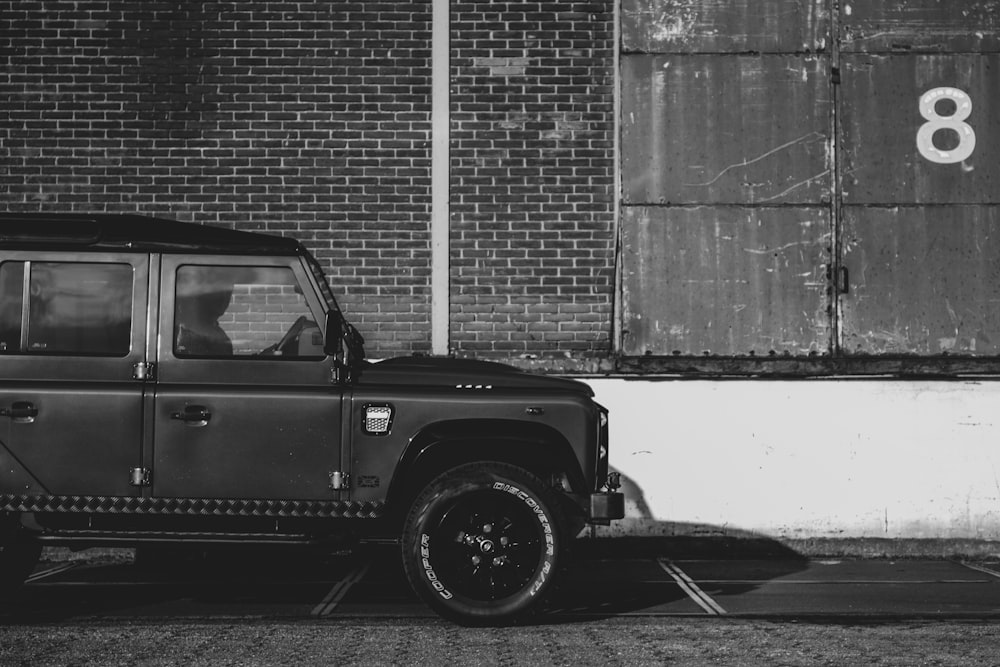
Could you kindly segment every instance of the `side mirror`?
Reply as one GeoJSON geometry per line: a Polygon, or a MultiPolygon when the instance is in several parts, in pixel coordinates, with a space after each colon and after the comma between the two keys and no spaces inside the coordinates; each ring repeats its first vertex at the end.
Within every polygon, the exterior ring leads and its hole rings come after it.
{"type": "Polygon", "coordinates": [[[333,311],[329,311],[326,316],[324,335],[324,353],[330,356],[339,358],[342,353],[342,349],[344,332],[342,321],[338,313],[333,311]]]}

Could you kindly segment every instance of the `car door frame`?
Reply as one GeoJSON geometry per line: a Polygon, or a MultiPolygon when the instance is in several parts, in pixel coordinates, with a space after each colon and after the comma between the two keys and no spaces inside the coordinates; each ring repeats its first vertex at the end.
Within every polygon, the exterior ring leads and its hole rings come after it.
{"type": "MultiPolygon", "coordinates": [[[[0,371],[3,393],[37,404],[38,414],[34,420],[12,425],[9,432],[10,446],[4,454],[13,458],[9,479],[3,481],[4,488],[20,480],[22,495],[45,496],[139,496],[142,489],[133,483],[132,470],[141,468],[145,437],[143,408],[147,386],[136,375],[148,360],[147,334],[149,301],[150,255],[139,252],[101,252],[66,250],[10,250],[3,252],[0,262],[15,262],[79,264],[128,264],[133,269],[131,307],[130,348],[125,356],[102,356],[67,353],[33,353],[18,352],[0,355],[0,371]],[[49,454],[42,479],[33,474],[30,462],[15,455],[20,449],[16,430],[48,425],[53,401],[64,406],[54,418],[75,424],[56,428],[68,448],[71,437],[83,434],[109,433],[108,424],[121,428],[115,437],[123,441],[112,445],[113,456],[106,449],[87,449],[74,457],[74,450],[57,464],[49,454]],[[130,405],[133,393],[139,398],[134,415],[120,415],[120,407],[130,405]],[[80,420],[100,419],[104,415],[103,427],[80,426],[80,420]],[[99,401],[102,391],[113,392],[115,398],[107,403],[99,401]],[[94,476],[80,473],[89,466],[103,466],[94,476]],[[78,397],[72,402],[58,397],[75,392],[78,397]],[[107,410],[93,414],[89,410],[103,404],[107,410]]],[[[51,438],[43,438],[47,447],[60,448],[51,438]]]]}
{"type": "MultiPolygon", "coordinates": [[[[342,388],[334,380],[334,360],[328,355],[299,359],[275,357],[188,358],[175,356],[173,339],[178,268],[186,265],[290,268],[301,287],[305,302],[321,329],[327,309],[312,283],[313,276],[300,257],[292,255],[261,255],[209,254],[185,255],[164,253],[159,260],[159,305],[157,317],[156,364],[156,394],[153,419],[152,474],[152,495],[158,497],[245,498],[278,499],[274,493],[255,494],[240,489],[239,479],[231,484],[222,483],[198,493],[191,493],[197,484],[183,484],[169,476],[181,470],[172,463],[179,458],[177,439],[185,436],[195,441],[203,437],[196,429],[167,436],[166,429],[175,428],[180,423],[169,423],[170,416],[190,404],[201,405],[195,400],[183,401],[181,396],[185,391],[196,397],[198,391],[221,392],[225,386],[253,398],[255,391],[273,392],[274,400],[296,393],[330,404],[316,422],[328,424],[328,428],[317,433],[329,451],[328,469],[323,475],[339,469],[344,451],[342,413],[342,388]]],[[[340,500],[343,492],[321,487],[314,477],[308,485],[309,493],[286,495],[283,499],[322,500],[340,500]]],[[[226,478],[222,471],[209,471],[218,478],[226,478]]]]}

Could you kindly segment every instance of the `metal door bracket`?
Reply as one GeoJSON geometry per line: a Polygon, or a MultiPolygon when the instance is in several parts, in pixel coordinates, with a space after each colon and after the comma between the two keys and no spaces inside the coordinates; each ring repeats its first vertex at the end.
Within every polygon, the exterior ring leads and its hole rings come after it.
{"type": "Polygon", "coordinates": [[[131,486],[138,487],[146,487],[150,486],[150,470],[145,468],[135,468],[131,470],[129,482],[131,486]]]}
{"type": "Polygon", "coordinates": [[[133,366],[133,378],[138,381],[153,381],[155,378],[155,363],[139,362],[133,366]]]}
{"type": "Polygon", "coordinates": [[[330,482],[330,488],[334,490],[344,490],[349,488],[349,484],[350,478],[349,474],[339,471],[334,471],[329,474],[330,482]]]}

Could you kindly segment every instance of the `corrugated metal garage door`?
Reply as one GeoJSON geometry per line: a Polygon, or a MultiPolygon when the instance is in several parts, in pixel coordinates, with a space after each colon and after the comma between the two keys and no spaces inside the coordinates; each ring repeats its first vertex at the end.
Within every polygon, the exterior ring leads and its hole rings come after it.
{"type": "Polygon", "coordinates": [[[994,1],[880,0],[840,4],[836,17],[828,0],[622,0],[622,352],[627,355],[787,355],[997,353],[1000,338],[1000,237],[1000,172],[996,104],[1000,104],[999,3],[994,1]]]}
{"type": "Polygon", "coordinates": [[[841,20],[841,89],[840,120],[843,202],[843,262],[849,273],[852,288],[842,299],[842,341],[844,352],[880,354],[911,353],[926,355],[945,353],[992,355],[1000,353],[1000,194],[1000,64],[998,59],[1000,4],[994,1],[869,0],[845,4],[841,20]]]}

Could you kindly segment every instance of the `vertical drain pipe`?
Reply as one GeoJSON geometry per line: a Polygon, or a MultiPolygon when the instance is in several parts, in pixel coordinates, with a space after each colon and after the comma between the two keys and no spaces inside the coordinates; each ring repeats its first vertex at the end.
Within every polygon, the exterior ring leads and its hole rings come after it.
{"type": "Polygon", "coordinates": [[[450,88],[450,0],[432,0],[432,96],[431,119],[431,226],[430,233],[431,255],[431,350],[433,355],[445,355],[449,354],[450,338],[450,146],[449,140],[450,128],[449,92],[450,88]]]}

